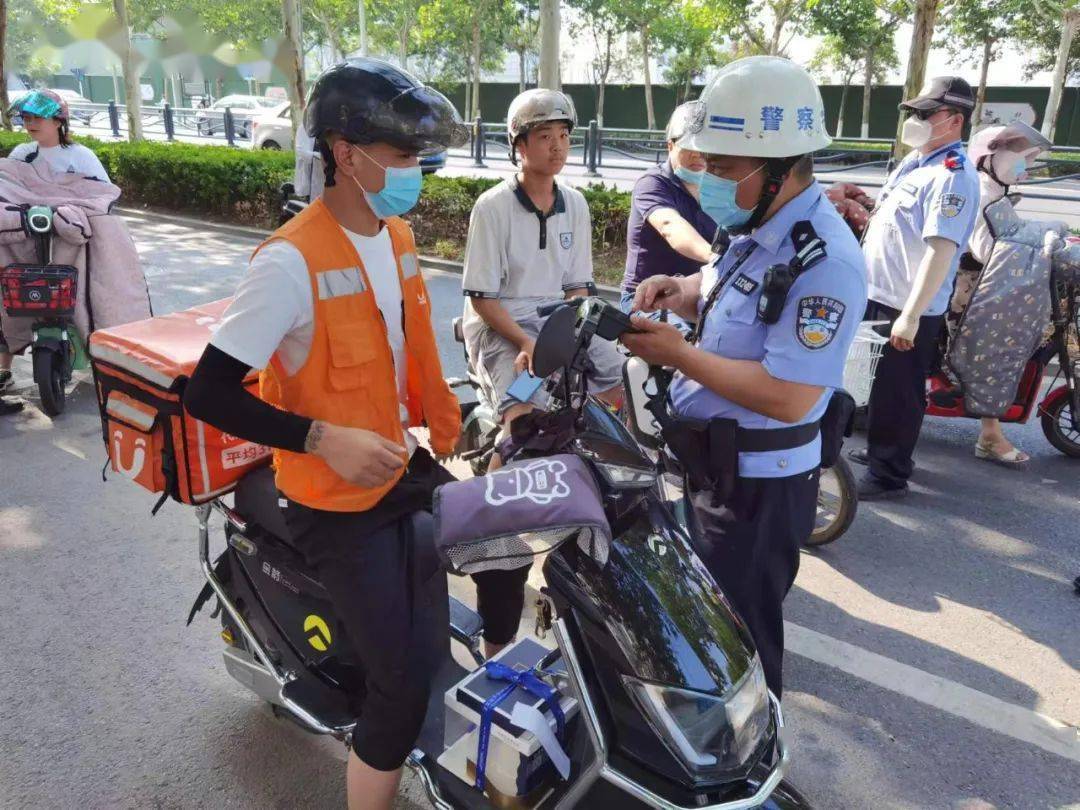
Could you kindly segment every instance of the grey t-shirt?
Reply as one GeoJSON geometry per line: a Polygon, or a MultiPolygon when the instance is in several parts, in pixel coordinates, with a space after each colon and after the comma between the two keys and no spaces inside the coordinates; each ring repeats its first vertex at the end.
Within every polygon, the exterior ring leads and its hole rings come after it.
{"type": "Polygon", "coordinates": [[[501,182],[478,197],[471,215],[464,263],[463,290],[465,295],[464,332],[469,341],[484,323],[471,304],[473,298],[497,298],[513,318],[522,318],[535,313],[536,307],[544,302],[562,299],[566,290],[584,287],[592,282],[591,225],[587,202],[579,191],[556,181],[554,208],[542,219],[515,177],[501,182]]]}

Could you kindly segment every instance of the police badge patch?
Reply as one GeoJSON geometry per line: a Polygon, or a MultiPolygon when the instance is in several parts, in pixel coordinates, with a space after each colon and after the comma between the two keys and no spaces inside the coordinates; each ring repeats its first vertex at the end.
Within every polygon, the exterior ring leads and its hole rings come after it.
{"type": "Polygon", "coordinates": [[[560,235],[560,243],[562,248],[567,250],[571,248],[573,241],[573,232],[561,232],[560,235]]]}
{"type": "Polygon", "coordinates": [[[813,350],[824,348],[833,340],[842,321],[846,308],[845,304],[834,298],[822,296],[812,296],[803,298],[799,301],[796,325],[796,337],[804,347],[813,350]]]}
{"type": "Polygon", "coordinates": [[[963,209],[966,203],[966,198],[961,195],[950,193],[946,193],[941,196],[940,207],[942,215],[947,218],[952,218],[957,216],[963,209]]]}

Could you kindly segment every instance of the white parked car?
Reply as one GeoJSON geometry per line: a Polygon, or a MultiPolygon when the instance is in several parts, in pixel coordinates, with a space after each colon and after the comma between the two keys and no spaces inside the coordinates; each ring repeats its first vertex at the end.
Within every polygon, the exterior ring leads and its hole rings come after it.
{"type": "Polygon", "coordinates": [[[270,108],[280,104],[280,100],[248,95],[229,95],[218,100],[209,107],[198,111],[196,115],[196,129],[199,135],[212,135],[224,132],[224,114],[227,107],[234,113],[234,135],[239,138],[246,138],[250,135],[252,120],[255,116],[270,108]]]}
{"type": "Polygon", "coordinates": [[[277,150],[293,150],[293,140],[289,103],[278,101],[278,105],[256,117],[252,120],[251,135],[252,147],[277,150]]]}

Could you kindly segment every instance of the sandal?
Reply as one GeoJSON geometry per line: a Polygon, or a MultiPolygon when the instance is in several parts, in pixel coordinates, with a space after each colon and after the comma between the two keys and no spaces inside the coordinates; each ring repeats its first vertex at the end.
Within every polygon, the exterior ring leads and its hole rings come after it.
{"type": "Polygon", "coordinates": [[[1016,447],[1005,453],[999,453],[991,446],[977,442],[975,446],[975,454],[976,458],[987,460],[1005,467],[1016,469],[1024,467],[1031,457],[1016,447]]]}

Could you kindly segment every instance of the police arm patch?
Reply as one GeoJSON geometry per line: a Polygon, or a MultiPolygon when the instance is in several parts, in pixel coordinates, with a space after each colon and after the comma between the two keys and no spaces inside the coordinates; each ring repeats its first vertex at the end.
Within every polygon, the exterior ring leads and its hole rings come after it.
{"type": "Polygon", "coordinates": [[[944,193],[940,199],[940,209],[943,216],[947,218],[953,218],[959,215],[964,208],[966,203],[966,198],[961,195],[953,193],[944,193]]]}
{"type": "Polygon", "coordinates": [[[798,341],[806,348],[812,350],[822,349],[830,344],[834,338],[842,321],[846,308],[844,303],[834,298],[823,296],[809,296],[800,299],[795,329],[798,341]]]}

